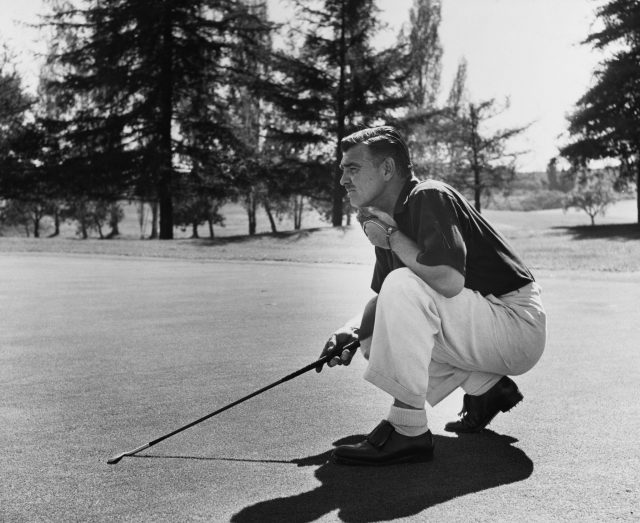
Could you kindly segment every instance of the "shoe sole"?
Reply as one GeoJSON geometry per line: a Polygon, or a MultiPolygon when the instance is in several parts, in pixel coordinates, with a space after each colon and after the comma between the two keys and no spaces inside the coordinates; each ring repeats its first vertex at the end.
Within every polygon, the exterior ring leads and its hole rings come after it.
{"type": "Polygon", "coordinates": [[[429,462],[433,460],[433,452],[429,453],[429,454],[413,456],[410,455],[382,462],[368,461],[355,460],[337,457],[332,454],[331,459],[333,463],[341,465],[356,466],[384,466],[400,464],[421,463],[429,462]]]}
{"type": "MultiPolygon", "coordinates": [[[[512,409],[523,400],[523,396],[521,392],[517,389],[507,398],[506,398],[499,410],[504,413],[508,412],[512,409]]],[[[497,411],[496,414],[488,420],[485,424],[478,427],[474,429],[463,430],[447,429],[445,425],[445,430],[449,432],[458,433],[476,433],[480,432],[486,428],[493,420],[498,413],[497,411]]]]}

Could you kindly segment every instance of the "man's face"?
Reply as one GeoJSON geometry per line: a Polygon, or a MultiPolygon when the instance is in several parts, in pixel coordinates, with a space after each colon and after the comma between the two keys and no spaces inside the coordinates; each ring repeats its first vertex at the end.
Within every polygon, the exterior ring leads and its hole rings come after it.
{"type": "Polygon", "coordinates": [[[344,152],[340,167],[343,173],[339,183],[346,188],[351,205],[355,208],[371,206],[375,207],[377,202],[385,191],[386,187],[383,176],[384,170],[384,162],[379,162],[371,155],[368,145],[359,144],[344,152]]]}

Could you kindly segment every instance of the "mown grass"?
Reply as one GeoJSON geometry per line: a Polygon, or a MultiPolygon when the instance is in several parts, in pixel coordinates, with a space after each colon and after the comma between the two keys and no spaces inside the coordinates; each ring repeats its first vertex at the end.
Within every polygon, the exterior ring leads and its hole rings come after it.
{"type": "Polygon", "coordinates": [[[562,270],[590,270],[623,272],[640,271],[640,226],[636,222],[636,201],[624,200],[612,207],[605,217],[598,218],[595,226],[589,225],[589,219],[585,213],[572,210],[564,213],[560,210],[551,210],[527,212],[499,211],[486,211],[485,216],[500,229],[517,251],[533,269],[562,270]]]}
{"type": "MultiPolygon", "coordinates": [[[[357,225],[335,228],[325,225],[316,214],[308,213],[301,231],[291,231],[289,222],[283,221],[279,227],[284,231],[273,234],[265,231],[269,229],[266,217],[259,217],[259,234],[252,237],[246,235],[246,219],[240,207],[226,208],[227,228],[216,228],[216,238],[188,239],[189,231],[176,230],[178,239],[171,241],[139,240],[140,232],[134,211],[128,213],[121,227],[122,236],[113,240],[79,239],[68,225],[59,238],[0,237],[0,252],[30,252],[151,257],[184,258],[206,260],[252,260],[372,264],[372,249],[357,225]]],[[[564,213],[560,210],[524,212],[487,210],[484,214],[507,238],[533,270],[613,271],[617,272],[640,271],[640,226],[635,223],[635,201],[628,200],[617,203],[595,227],[590,226],[586,214],[574,211],[564,213]]],[[[206,230],[202,227],[201,234],[206,235],[206,230]]]]}

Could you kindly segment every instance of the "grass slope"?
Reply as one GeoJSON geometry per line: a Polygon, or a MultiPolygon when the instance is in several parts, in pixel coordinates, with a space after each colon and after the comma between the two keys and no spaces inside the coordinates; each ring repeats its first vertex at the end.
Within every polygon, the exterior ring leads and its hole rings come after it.
{"type": "MultiPolygon", "coordinates": [[[[310,213],[304,224],[307,228],[300,231],[288,230],[274,234],[264,231],[265,218],[258,222],[264,225],[256,236],[246,236],[246,219],[241,208],[235,206],[225,210],[228,226],[223,231],[229,235],[208,239],[188,239],[182,231],[176,230],[178,238],[172,242],[139,240],[139,230],[134,211],[129,213],[121,228],[122,236],[115,240],[77,239],[72,230],[66,229],[60,238],[42,238],[0,237],[0,252],[32,252],[86,254],[214,260],[255,260],[371,264],[373,251],[357,225],[335,229],[324,225],[317,215],[310,213]]],[[[588,225],[588,219],[583,212],[552,210],[526,212],[486,210],[483,215],[502,232],[533,270],[585,270],[627,272],[640,270],[640,228],[635,223],[635,201],[628,200],[617,203],[595,227],[588,225]]],[[[281,225],[284,231],[290,224],[284,222],[281,225]]]]}

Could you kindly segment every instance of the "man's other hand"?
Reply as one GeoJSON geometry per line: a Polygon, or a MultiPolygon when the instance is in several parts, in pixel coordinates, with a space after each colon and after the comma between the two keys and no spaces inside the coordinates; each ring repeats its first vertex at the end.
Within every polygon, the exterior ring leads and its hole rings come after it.
{"type": "Polygon", "coordinates": [[[387,229],[389,226],[397,228],[397,224],[391,216],[376,208],[372,207],[367,207],[360,210],[358,215],[358,219],[367,237],[373,246],[385,249],[390,249],[387,234],[387,229]]]}

